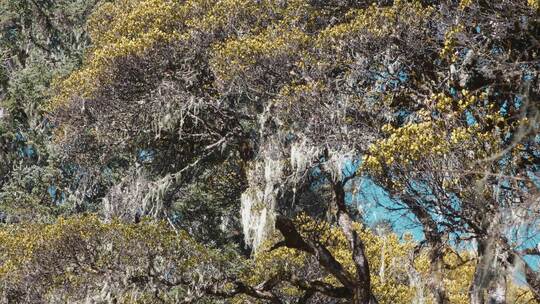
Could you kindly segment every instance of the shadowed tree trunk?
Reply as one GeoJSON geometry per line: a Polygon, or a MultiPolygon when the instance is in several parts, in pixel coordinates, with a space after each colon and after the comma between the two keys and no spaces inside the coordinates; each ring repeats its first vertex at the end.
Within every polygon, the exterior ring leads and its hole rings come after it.
{"type": "Polygon", "coordinates": [[[344,233],[348,241],[352,251],[352,257],[356,267],[356,273],[354,281],[353,296],[352,303],[357,304],[372,304],[377,302],[372,292],[371,288],[370,271],[368,261],[366,256],[364,244],[355,230],[352,224],[353,222],[349,214],[346,206],[344,185],[347,180],[346,180],[333,183],[334,196],[334,202],[336,205],[338,224],[344,233]]]}
{"type": "Polygon", "coordinates": [[[328,249],[323,245],[308,239],[304,239],[297,230],[293,222],[290,218],[283,216],[278,216],[276,220],[276,229],[280,231],[284,238],[284,240],[275,245],[273,249],[283,246],[300,250],[315,256],[322,267],[336,278],[344,287],[339,290],[325,291],[326,295],[332,293],[341,297],[350,299],[350,303],[355,304],[378,304],[371,288],[370,269],[363,242],[353,226],[353,221],[346,208],[344,185],[347,180],[338,182],[332,184],[334,192],[334,199],[332,203],[337,213],[337,223],[343,232],[350,246],[356,270],[354,274],[349,272],[339,263],[328,249]]]}
{"type": "Polygon", "coordinates": [[[450,301],[443,283],[442,277],[444,250],[444,244],[442,239],[442,235],[438,230],[436,221],[432,217],[430,213],[420,204],[415,199],[409,198],[402,198],[402,201],[415,216],[421,224],[426,240],[430,247],[430,251],[429,255],[430,261],[430,268],[429,272],[430,278],[428,282],[428,285],[434,296],[437,304],[449,304],[450,301]]]}
{"type": "Polygon", "coordinates": [[[469,289],[470,304],[486,304],[486,293],[488,289],[493,283],[495,278],[494,263],[498,263],[496,255],[496,245],[492,237],[477,238],[478,246],[478,261],[470,288],[469,289]]]}
{"type": "Polygon", "coordinates": [[[506,273],[502,270],[501,273],[496,274],[496,278],[493,282],[492,286],[488,289],[489,298],[488,299],[488,304],[506,304],[506,288],[507,282],[506,277],[506,273]]]}

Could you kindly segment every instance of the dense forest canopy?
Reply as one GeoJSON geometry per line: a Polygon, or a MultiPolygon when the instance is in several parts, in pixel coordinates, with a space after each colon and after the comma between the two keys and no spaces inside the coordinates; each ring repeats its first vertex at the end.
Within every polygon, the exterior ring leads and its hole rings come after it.
{"type": "Polygon", "coordinates": [[[540,3],[536,0],[357,0],[0,0],[0,303],[392,303],[475,304],[540,303],[540,3]],[[362,193],[372,190],[376,195],[368,200],[362,193]]]}

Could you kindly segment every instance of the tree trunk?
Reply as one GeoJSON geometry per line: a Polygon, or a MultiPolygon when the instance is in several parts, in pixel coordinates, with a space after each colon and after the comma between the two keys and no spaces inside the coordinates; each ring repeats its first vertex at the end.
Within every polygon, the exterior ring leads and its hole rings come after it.
{"type": "MultiPolygon", "coordinates": [[[[499,240],[503,247],[503,250],[509,255],[507,258],[507,262],[511,264],[516,263],[516,258],[522,261],[524,275],[528,286],[536,302],[540,303],[540,277],[538,271],[534,269],[524,260],[524,256],[527,255],[527,252],[523,252],[517,251],[510,246],[508,240],[504,237],[500,237],[499,240]]],[[[535,253],[537,249],[533,249],[535,253]]]]}
{"type": "Polygon", "coordinates": [[[351,304],[378,304],[378,302],[374,296],[371,292],[370,290],[368,294],[366,294],[365,290],[366,289],[361,286],[360,286],[354,290],[353,297],[351,304]]]}
{"type": "Polygon", "coordinates": [[[443,235],[439,231],[436,221],[432,217],[428,210],[414,199],[407,197],[402,197],[402,200],[418,220],[421,224],[426,240],[431,248],[430,253],[430,281],[427,283],[432,292],[437,304],[449,304],[450,302],[447,292],[442,279],[442,269],[444,253],[443,235]]]}
{"type": "Polygon", "coordinates": [[[470,304],[484,304],[484,293],[483,295],[484,290],[482,289],[474,289],[470,290],[470,304]]]}
{"type": "Polygon", "coordinates": [[[430,274],[430,280],[429,287],[433,290],[433,294],[435,298],[437,304],[451,304],[447,294],[441,274],[442,274],[442,255],[435,249],[431,249],[433,250],[431,259],[430,274]]]}
{"type": "Polygon", "coordinates": [[[501,269],[501,273],[497,273],[497,278],[493,283],[491,287],[489,288],[488,293],[489,294],[488,301],[489,304],[506,304],[506,290],[507,292],[506,283],[506,274],[503,269],[501,269]]]}
{"type": "Polygon", "coordinates": [[[474,275],[469,290],[470,304],[485,304],[485,293],[488,287],[490,286],[493,279],[493,270],[492,268],[495,251],[494,249],[495,245],[492,238],[484,238],[482,239],[478,238],[478,262],[476,266],[474,275]]]}
{"type": "Polygon", "coordinates": [[[344,183],[338,182],[333,185],[335,197],[334,196],[337,212],[338,224],[344,233],[345,236],[348,241],[352,251],[352,258],[356,267],[356,275],[355,282],[356,286],[353,291],[353,295],[352,304],[375,304],[377,301],[371,290],[370,270],[368,260],[365,251],[364,243],[360,238],[353,226],[353,222],[348,212],[345,201],[344,183]]]}

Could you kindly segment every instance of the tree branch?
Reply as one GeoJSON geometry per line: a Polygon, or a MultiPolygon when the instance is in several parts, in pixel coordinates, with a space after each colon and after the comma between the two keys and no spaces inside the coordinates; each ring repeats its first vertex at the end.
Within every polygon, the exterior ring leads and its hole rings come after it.
{"type": "Polygon", "coordinates": [[[316,243],[309,240],[305,240],[296,229],[293,222],[289,218],[282,216],[278,216],[276,220],[276,227],[282,234],[285,239],[283,242],[285,246],[303,251],[315,256],[322,267],[338,279],[342,284],[348,288],[354,288],[355,285],[350,275],[343,267],[333,256],[327,248],[321,244],[316,243]]]}

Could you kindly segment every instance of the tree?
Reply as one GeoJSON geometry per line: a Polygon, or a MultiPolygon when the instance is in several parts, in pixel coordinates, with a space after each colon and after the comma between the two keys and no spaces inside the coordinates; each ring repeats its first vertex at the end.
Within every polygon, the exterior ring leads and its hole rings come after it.
{"type": "Polygon", "coordinates": [[[1,64],[0,107],[2,114],[0,118],[0,140],[2,144],[0,151],[0,207],[3,221],[17,221],[31,219],[49,220],[68,209],[59,206],[65,193],[58,190],[70,187],[64,171],[55,161],[55,154],[50,150],[52,126],[44,108],[46,101],[51,97],[50,86],[54,78],[68,73],[80,63],[83,51],[89,43],[84,30],[86,19],[96,2],[92,1],[1,1],[0,6],[0,36],[1,64]]]}
{"type": "MultiPolygon", "coordinates": [[[[421,265],[408,260],[407,266],[417,277],[405,279],[402,268],[386,282],[396,287],[403,302],[420,296],[438,303],[469,301],[473,303],[507,303],[516,287],[508,283],[514,265],[529,255],[538,255],[535,244],[521,241],[537,233],[539,93],[538,76],[538,5],[533,1],[373,1],[119,0],[67,11],[63,2],[26,3],[4,2],[26,13],[6,17],[23,30],[35,15],[42,19],[18,38],[25,46],[33,39],[43,73],[29,70],[33,57],[23,48],[9,49],[9,57],[21,61],[20,80],[4,83],[17,109],[22,109],[29,100],[41,111],[35,120],[27,119],[28,110],[10,110],[8,117],[16,123],[2,125],[9,165],[2,178],[3,196],[13,204],[30,201],[30,215],[46,204],[51,183],[58,184],[75,213],[91,209],[118,226],[155,227],[167,236],[176,229],[186,230],[198,241],[213,248],[220,266],[220,250],[236,249],[235,261],[248,264],[243,278],[224,276],[202,289],[185,291],[197,293],[198,299],[243,299],[240,295],[276,303],[291,301],[372,303],[392,301],[381,277],[382,251],[379,240],[389,238],[399,260],[414,252],[411,242],[399,243],[393,235],[373,236],[349,201],[356,181],[368,178],[384,189],[393,201],[388,212],[405,211],[417,221],[425,236],[416,249],[421,265]],[[51,114],[52,122],[38,137],[48,157],[26,158],[27,165],[16,170],[13,151],[30,146],[18,137],[17,126],[42,121],[44,112],[51,114]],[[91,10],[87,32],[92,45],[81,58],[73,33],[62,33],[71,18],[53,18],[53,12],[69,12],[79,26],[91,10]],[[286,265],[289,258],[293,263],[270,273],[248,273],[270,261],[286,265]],[[469,275],[447,284],[443,278],[455,278],[460,269],[469,275]],[[83,58],[79,69],[67,74],[76,64],[68,63],[83,58]],[[57,63],[54,58],[69,53],[68,59],[57,63]],[[418,292],[425,284],[434,294],[418,292]],[[53,92],[48,90],[54,77],[53,92]]],[[[528,298],[539,296],[540,279],[535,268],[524,262],[522,271],[528,283],[528,298]]],[[[166,283],[155,285],[148,275],[142,285],[170,294],[166,283]]],[[[114,228],[120,244],[130,248],[120,229],[114,228]]],[[[169,286],[174,289],[190,284],[181,280],[169,286]]],[[[167,255],[159,259],[181,263],[167,255]]],[[[96,219],[92,225],[109,227],[96,219]]]]}
{"type": "Polygon", "coordinates": [[[0,236],[2,240],[1,253],[2,266],[0,269],[2,302],[53,303],[68,301],[74,303],[102,301],[124,303],[153,303],[157,301],[167,303],[191,302],[196,300],[207,301],[203,293],[206,289],[210,293],[218,288],[228,289],[220,284],[226,283],[227,276],[234,274],[236,267],[230,253],[208,251],[188,236],[185,232],[173,230],[166,222],[152,223],[145,221],[137,224],[114,221],[107,223],[101,222],[96,216],[87,215],[81,217],[61,218],[53,224],[32,224],[3,227],[0,236]]]}

